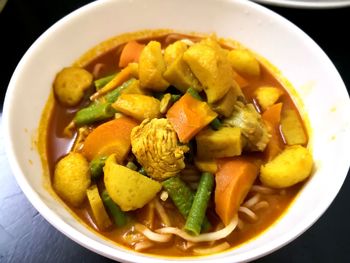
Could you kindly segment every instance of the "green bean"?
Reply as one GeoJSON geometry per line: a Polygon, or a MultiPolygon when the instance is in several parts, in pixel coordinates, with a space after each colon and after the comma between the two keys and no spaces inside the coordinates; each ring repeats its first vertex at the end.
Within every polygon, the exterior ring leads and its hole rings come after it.
{"type": "MultiPolygon", "coordinates": [[[[179,211],[186,220],[188,216],[194,199],[194,194],[187,184],[184,182],[178,177],[172,177],[162,182],[162,184],[165,189],[168,193],[173,202],[179,211]]],[[[203,221],[202,227],[202,231],[204,231],[208,230],[211,226],[209,220],[205,217],[203,221]]]]}
{"type": "Polygon", "coordinates": [[[90,172],[91,174],[91,178],[95,180],[96,180],[102,176],[103,172],[103,168],[105,164],[105,162],[107,158],[106,156],[101,156],[103,157],[97,157],[92,160],[89,165],[90,172]]]}
{"type": "Polygon", "coordinates": [[[173,103],[180,99],[181,97],[181,95],[177,94],[172,94],[171,96],[171,100],[173,103]]]}
{"type": "Polygon", "coordinates": [[[137,171],[143,175],[147,176],[147,174],[144,168],[142,167],[137,171]]]}
{"type": "Polygon", "coordinates": [[[130,86],[130,84],[136,79],[132,78],[126,81],[121,85],[116,88],[108,93],[104,96],[105,101],[111,103],[115,102],[120,95],[123,90],[130,86]]]}
{"type": "Polygon", "coordinates": [[[74,119],[75,124],[79,127],[85,125],[86,125],[99,121],[105,120],[110,118],[114,115],[116,111],[111,107],[111,103],[106,102],[98,103],[100,102],[95,102],[84,108],[78,111],[75,116],[74,119]]]}
{"type": "Polygon", "coordinates": [[[135,163],[134,163],[130,161],[129,161],[126,166],[128,168],[132,170],[136,171],[138,168],[135,163]]]}
{"type": "Polygon", "coordinates": [[[203,101],[203,99],[198,92],[199,91],[196,91],[193,87],[192,89],[191,87],[187,89],[187,93],[188,93],[194,98],[198,100],[203,101]]]}
{"type": "Polygon", "coordinates": [[[94,83],[97,91],[98,90],[102,88],[115,77],[117,73],[115,73],[110,75],[109,75],[105,77],[95,80],[94,83]]]}
{"type": "Polygon", "coordinates": [[[115,223],[118,227],[120,227],[124,226],[127,222],[127,217],[126,215],[115,202],[111,199],[106,190],[104,190],[102,194],[102,198],[103,202],[112,216],[115,223]]]}
{"type": "Polygon", "coordinates": [[[199,235],[201,231],[201,227],[205,216],[208,204],[214,184],[214,176],[210,173],[204,172],[201,177],[198,188],[196,193],[188,216],[186,222],[184,229],[190,233],[194,235],[199,235]]]}
{"type": "Polygon", "coordinates": [[[220,129],[222,125],[221,121],[217,118],[215,118],[210,124],[211,128],[215,130],[219,130],[220,129]]]}
{"type": "Polygon", "coordinates": [[[169,194],[169,195],[181,214],[182,214],[184,218],[188,218],[187,217],[191,208],[194,197],[194,194],[190,188],[178,177],[172,177],[162,182],[163,186],[169,194]]]}

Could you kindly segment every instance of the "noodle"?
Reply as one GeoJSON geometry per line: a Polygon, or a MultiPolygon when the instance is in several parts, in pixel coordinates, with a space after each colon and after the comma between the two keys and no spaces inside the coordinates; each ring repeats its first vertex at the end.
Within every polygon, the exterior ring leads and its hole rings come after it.
{"type": "Polygon", "coordinates": [[[138,243],[134,245],[134,249],[137,251],[141,251],[149,248],[153,246],[154,244],[153,242],[146,240],[147,241],[143,241],[138,243]]]}
{"type": "Polygon", "coordinates": [[[237,225],[238,219],[237,214],[226,227],[218,231],[207,233],[201,234],[197,236],[192,236],[190,235],[186,232],[178,228],[173,227],[169,227],[163,228],[156,230],[158,233],[165,234],[174,234],[188,241],[195,242],[204,242],[222,239],[228,236],[235,229],[237,225]]]}
{"type": "Polygon", "coordinates": [[[231,246],[230,245],[228,242],[224,242],[222,243],[217,245],[213,247],[201,248],[194,248],[193,251],[195,254],[200,255],[205,255],[217,253],[227,249],[231,246]]]}
{"type": "Polygon", "coordinates": [[[155,209],[157,212],[160,218],[161,219],[165,226],[171,226],[171,223],[169,218],[164,208],[161,203],[156,199],[158,198],[155,198],[154,201],[155,205],[155,209]]]}
{"type": "Polygon", "coordinates": [[[171,235],[163,234],[159,234],[152,231],[145,226],[141,224],[137,223],[135,225],[135,230],[141,233],[146,237],[151,240],[157,242],[161,242],[161,243],[170,241],[171,237],[172,237],[171,235]]]}
{"type": "Polygon", "coordinates": [[[262,194],[275,194],[277,193],[276,190],[268,187],[258,185],[254,185],[252,186],[250,191],[252,192],[256,192],[262,194]]]}
{"type": "Polygon", "coordinates": [[[238,219],[237,227],[240,231],[241,230],[244,228],[244,222],[240,219],[238,219]]]}
{"type": "Polygon", "coordinates": [[[258,218],[254,212],[248,208],[243,206],[241,206],[238,211],[245,214],[246,215],[251,219],[255,221],[258,219],[258,218]]]}
{"type": "Polygon", "coordinates": [[[244,203],[242,206],[249,208],[250,208],[260,201],[261,196],[260,195],[258,192],[257,194],[256,194],[244,203]]]}
{"type": "Polygon", "coordinates": [[[266,201],[260,201],[259,203],[255,204],[252,208],[253,211],[256,211],[262,209],[267,208],[269,207],[269,203],[266,201]]]}

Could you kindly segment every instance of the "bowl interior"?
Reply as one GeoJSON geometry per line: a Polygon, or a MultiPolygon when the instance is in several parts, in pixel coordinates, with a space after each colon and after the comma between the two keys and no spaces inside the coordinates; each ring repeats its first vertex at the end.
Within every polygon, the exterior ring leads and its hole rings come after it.
{"type": "Polygon", "coordinates": [[[52,225],[71,238],[86,247],[108,257],[125,261],[157,262],[161,259],[128,251],[99,237],[77,221],[67,211],[43,186],[41,160],[33,144],[42,112],[48,97],[55,74],[63,67],[69,65],[87,50],[105,39],[122,33],[148,29],[169,28],[182,31],[209,33],[215,33],[219,36],[235,39],[262,56],[275,65],[292,84],[303,101],[297,105],[308,115],[312,132],[310,138],[310,143],[315,161],[315,173],[305,186],[287,213],[272,227],[255,239],[231,251],[195,260],[229,262],[244,261],[264,255],[280,247],[297,237],[322,215],[337,194],[345,178],[349,165],[349,158],[345,152],[350,146],[350,118],[350,103],[344,84],[332,63],[320,48],[305,34],[292,24],[276,14],[256,4],[247,1],[222,0],[218,1],[204,0],[187,1],[183,0],[171,1],[158,0],[144,1],[107,1],[94,2],[72,13],[58,22],[48,30],[32,45],[19,64],[11,80],[6,97],[4,109],[4,121],[7,150],[10,162],[17,180],[23,191],[34,206],[52,225]]]}

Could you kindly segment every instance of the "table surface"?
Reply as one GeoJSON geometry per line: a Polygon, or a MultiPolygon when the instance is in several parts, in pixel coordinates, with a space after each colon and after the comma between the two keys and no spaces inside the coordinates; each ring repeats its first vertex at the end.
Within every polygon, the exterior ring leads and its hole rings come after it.
{"type": "MultiPolygon", "coordinates": [[[[84,248],[66,237],[54,228],[36,211],[23,194],[17,184],[10,169],[5,153],[3,143],[4,139],[2,133],[0,116],[0,240],[0,262],[107,262],[111,261],[84,248]]],[[[0,15],[0,48],[1,52],[0,67],[0,76],[1,110],[6,90],[10,77],[21,57],[38,36],[54,23],[65,15],[79,7],[91,1],[74,0],[57,0],[45,1],[23,0],[10,0],[0,15]]],[[[340,192],[326,213],[308,230],[294,241],[276,252],[258,260],[255,262],[350,262],[350,211],[349,207],[350,199],[350,180],[349,175],[340,192]]],[[[325,51],[338,69],[346,85],[350,88],[350,49],[349,26],[350,8],[323,10],[310,10],[294,9],[266,6],[290,20],[312,37],[325,51]]]]}

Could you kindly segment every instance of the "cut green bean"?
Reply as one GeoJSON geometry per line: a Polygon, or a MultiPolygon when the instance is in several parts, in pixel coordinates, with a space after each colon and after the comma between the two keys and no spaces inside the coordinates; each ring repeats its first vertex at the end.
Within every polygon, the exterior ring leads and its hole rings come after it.
{"type": "Polygon", "coordinates": [[[128,168],[132,170],[136,171],[138,168],[135,163],[134,163],[130,161],[129,161],[126,166],[128,168]]]}
{"type": "Polygon", "coordinates": [[[111,103],[104,102],[102,103],[96,102],[89,105],[89,106],[78,111],[75,116],[74,119],[75,124],[79,127],[85,125],[91,124],[97,121],[100,121],[105,120],[110,118],[114,115],[116,111],[112,108],[111,103]]]}
{"type": "Polygon", "coordinates": [[[136,79],[132,78],[126,81],[121,85],[116,88],[108,93],[104,96],[105,101],[111,103],[115,102],[122,92],[124,90],[132,84],[136,79]]]}
{"type": "Polygon", "coordinates": [[[106,190],[104,190],[102,194],[102,198],[103,202],[112,216],[115,223],[118,227],[120,227],[124,226],[127,222],[127,217],[126,215],[120,208],[110,197],[106,190]]]}
{"type": "Polygon", "coordinates": [[[177,94],[172,94],[171,96],[171,100],[173,103],[180,99],[181,97],[181,95],[177,94]]]}
{"type": "Polygon", "coordinates": [[[97,91],[98,90],[102,88],[115,77],[117,73],[115,73],[110,75],[109,75],[105,77],[95,80],[94,83],[97,91]]]}
{"type": "Polygon", "coordinates": [[[210,124],[211,128],[215,130],[219,130],[220,129],[222,125],[221,121],[217,118],[215,118],[210,124]]]}
{"type": "Polygon", "coordinates": [[[198,188],[196,193],[188,216],[186,222],[184,229],[190,233],[194,235],[199,235],[201,231],[201,226],[202,226],[208,204],[214,184],[214,176],[210,173],[204,172],[201,177],[198,188]]]}
{"type": "Polygon", "coordinates": [[[138,173],[142,173],[140,174],[147,176],[147,174],[144,168],[142,166],[138,171],[138,173]]]}
{"type": "Polygon", "coordinates": [[[102,176],[103,172],[103,168],[105,164],[105,162],[107,158],[106,156],[101,156],[103,157],[97,157],[92,160],[89,165],[90,173],[91,173],[91,177],[93,180],[97,180],[98,179],[102,176]]]}
{"type": "Polygon", "coordinates": [[[194,98],[198,100],[203,101],[203,99],[198,92],[199,91],[196,91],[193,87],[192,89],[191,87],[187,89],[187,93],[188,93],[194,98]]]}
{"type": "Polygon", "coordinates": [[[176,176],[177,177],[172,177],[162,182],[164,188],[165,188],[175,205],[183,216],[186,219],[190,211],[194,197],[194,194],[187,184],[183,182],[180,178],[176,176]]]}
{"type": "MultiPolygon", "coordinates": [[[[195,194],[192,191],[189,186],[178,177],[172,177],[162,182],[162,184],[165,189],[168,193],[173,202],[179,211],[186,220],[188,216],[194,199],[195,194]]],[[[207,231],[211,226],[209,220],[205,217],[203,221],[202,227],[202,231],[207,231]]]]}

